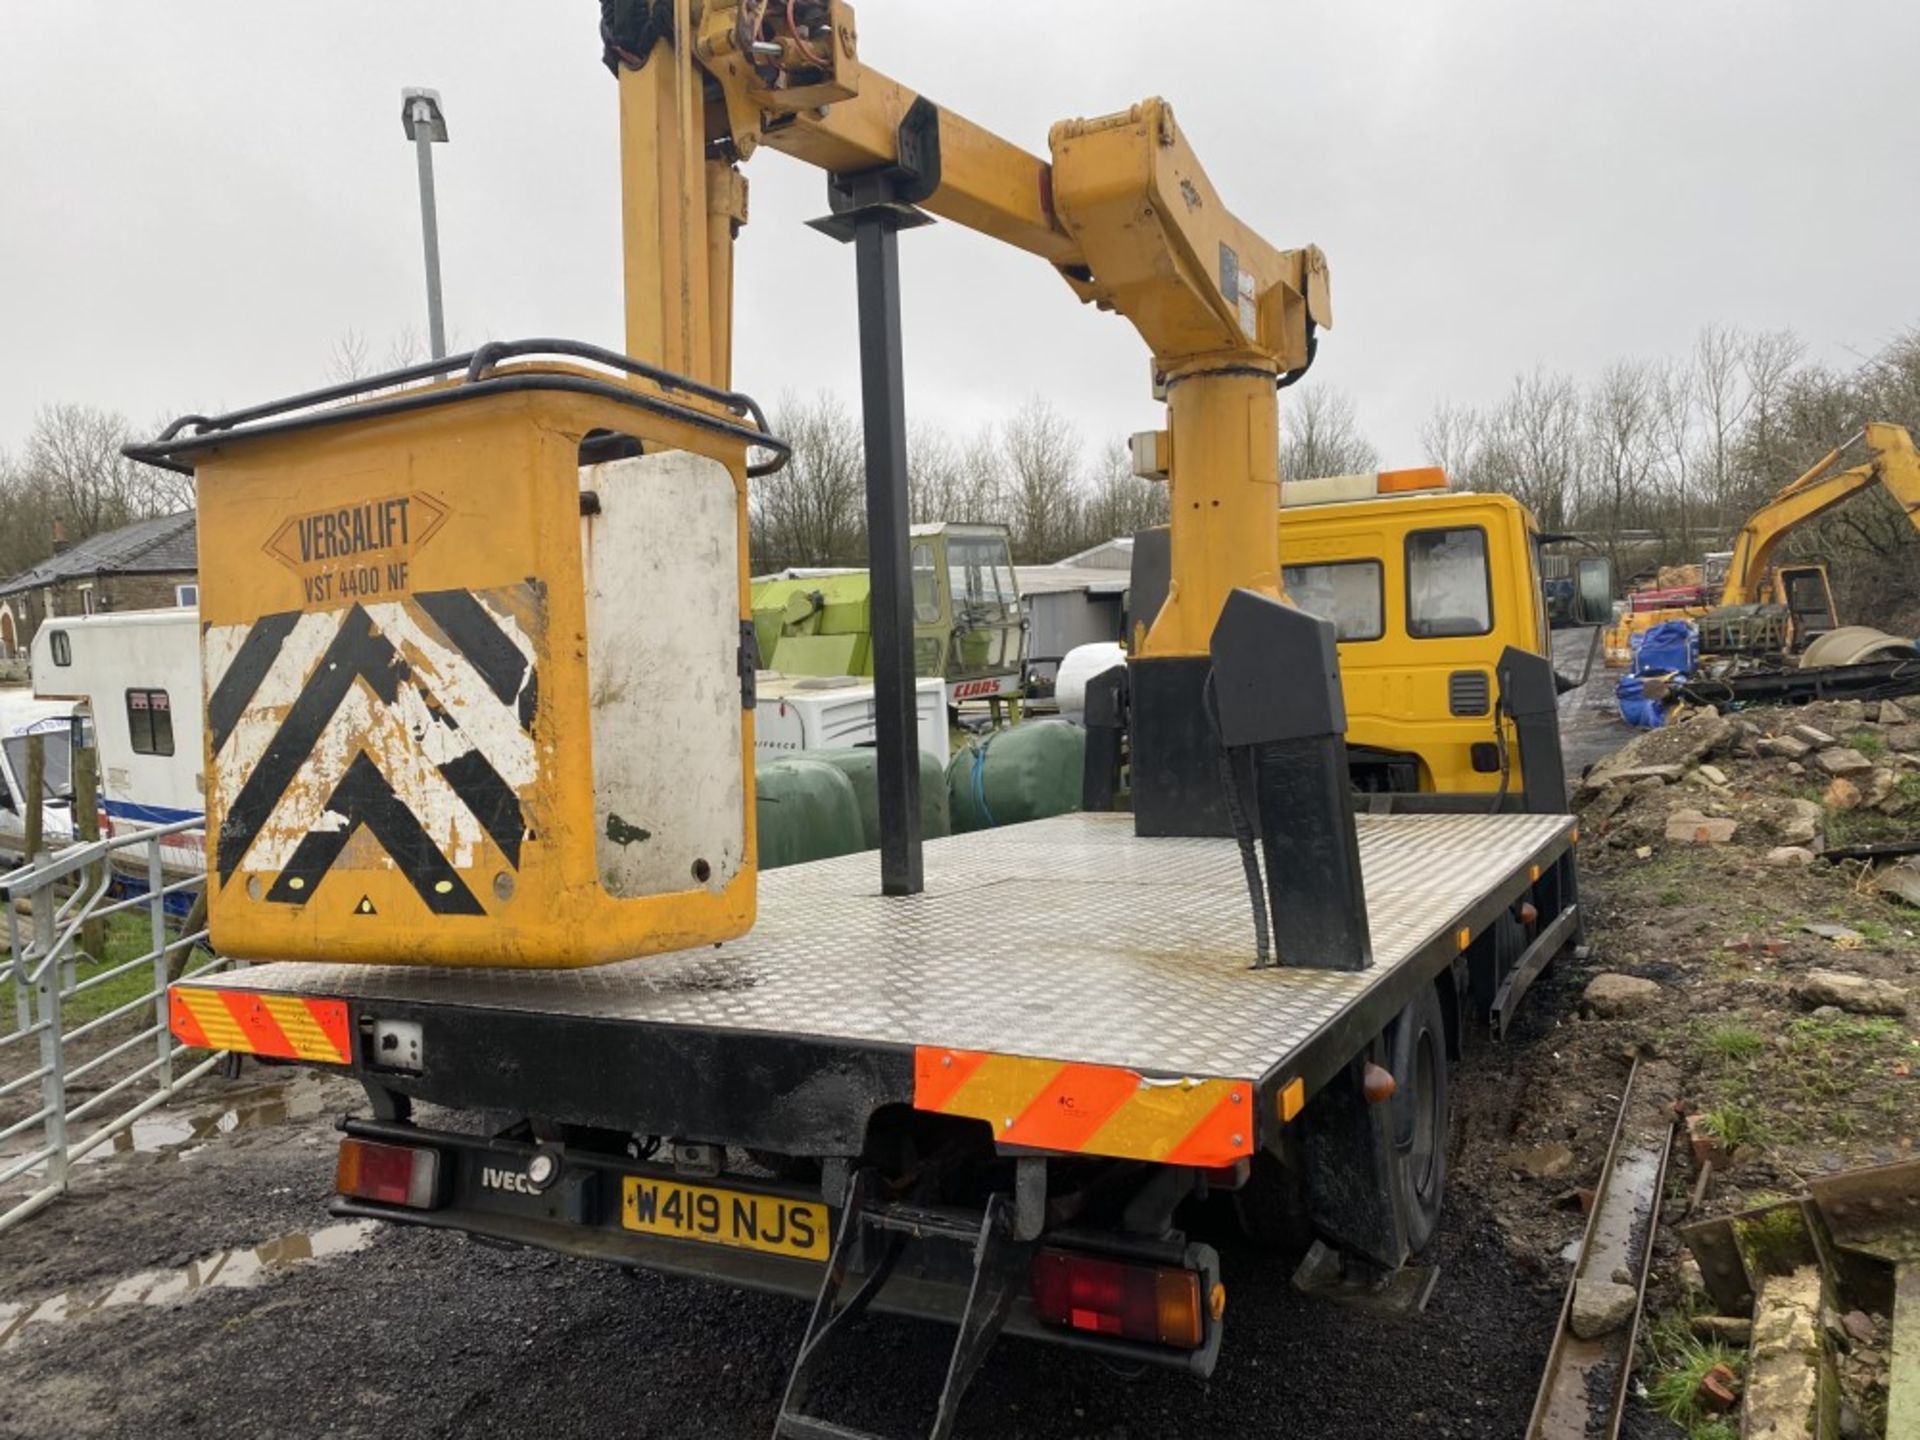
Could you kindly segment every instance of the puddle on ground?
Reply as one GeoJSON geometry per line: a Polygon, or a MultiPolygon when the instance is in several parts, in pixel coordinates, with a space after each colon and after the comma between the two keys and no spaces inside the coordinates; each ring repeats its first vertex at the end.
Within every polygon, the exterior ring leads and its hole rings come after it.
{"type": "Polygon", "coordinates": [[[168,1306],[212,1289],[244,1289],[259,1284],[268,1276],[303,1264],[364,1250],[380,1227],[377,1221],[355,1221],[287,1235],[252,1248],[218,1252],[179,1269],[147,1270],[125,1278],[107,1288],[67,1292],[33,1304],[0,1302],[0,1351],[13,1344],[29,1327],[60,1324],[110,1309],[136,1305],[168,1306]]]}
{"type": "Polygon", "coordinates": [[[296,1079],[228,1097],[219,1105],[190,1116],[154,1114],[140,1120],[76,1162],[83,1164],[120,1154],[154,1153],[194,1146],[243,1130],[269,1127],[316,1116],[326,1108],[318,1081],[296,1079]]]}
{"type": "MultiPolygon", "coordinates": [[[[327,1109],[322,1082],[302,1071],[282,1082],[248,1088],[191,1113],[181,1113],[180,1107],[149,1114],[73,1161],[76,1168],[127,1154],[171,1154],[185,1159],[209,1142],[246,1130],[267,1128],[320,1115],[327,1109]]],[[[37,1127],[0,1146],[0,1162],[43,1146],[45,1137],[37,1127]]],[[[20,1178],[33,1184],[45,1171],[38,1165],[20,1178]]],[[[82,1125],[74,1138],[83,1138],[88,1128],[82,1125]]]]}

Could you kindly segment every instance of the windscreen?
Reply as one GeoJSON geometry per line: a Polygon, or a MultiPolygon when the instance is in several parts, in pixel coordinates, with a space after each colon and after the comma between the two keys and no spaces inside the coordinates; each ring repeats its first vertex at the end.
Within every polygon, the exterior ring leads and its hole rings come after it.
{"type": "MultiPolygon", "coordinates": [[[[41,732],[44,742],[44,795],[46,799],[61,799],[71,793],[71,729],[63,728],[41,732]]],[[[9,768],[23,789],[26,783],[28,736],[13,736],[0,743],[4,746],[9,768]]]]}
{"type": "Polygon", "coordinates": [[[950,577],[957,620],[971,611],[976,621],[991,621],[1004,618],[1018,602],[1007,541],[1000,536],[950,536],[947,543],[950,577]]]}

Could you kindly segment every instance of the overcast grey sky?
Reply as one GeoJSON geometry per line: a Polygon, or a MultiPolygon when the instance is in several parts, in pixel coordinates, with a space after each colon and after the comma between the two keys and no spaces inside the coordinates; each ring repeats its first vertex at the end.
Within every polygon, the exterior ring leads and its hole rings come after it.
{"type": "MultiPolygon", "coordinates": [[[[1237,5],[866,0],[858,6],[866,61],[1041,154],[1053,119],[1110,112],[1155,92],[1168,97],[1230,206],[1279,245],[1318,242],[1331,258],[1336,319],[1315,378],[1348,390],[1389,464],[1417,462],[1419,424],[1440,400],[1485,402],[1535,363],[1588,378],[1612,357],[1679,354],[1704,323],[1798,330],[1817,359],[1847,366],[1920,318],[1920,198],[1911,63],[1920,52],[1920,6],[1909,0],[1282,0],[1237,5]]],[[[333,346],[352,327],[379,356],[406,326],[425,332],[413,158],[399,127],[399,90],[414,83],[443,91],[454,141],[438,153],[447,301],[456,342],[544,333],[621,344],[615,84],[600,66],[592,0],[338,0],[302,6],[272,0],[0,0],[0,447],[18,444],[39,404],[72,400],[121,410],[136,420],[269,398],[325,380],[333,346]]],[[[1041,263],[944,224],[903,240],[910,414],[963,428],[1045,393],[1095,442],[1157,423],[1142,347],[1126,323],[1081,307],[1041,263]]],[[[750,164],[754,216],[740,246],[736,380],[755,394],[857,388],[852,255],[800,224],[825,208],[820,175],[769,153],[750,164]]]]}

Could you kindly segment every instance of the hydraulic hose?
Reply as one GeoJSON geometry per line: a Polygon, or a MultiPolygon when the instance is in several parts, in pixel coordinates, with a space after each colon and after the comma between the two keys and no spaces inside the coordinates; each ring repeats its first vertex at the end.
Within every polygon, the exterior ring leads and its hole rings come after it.
{"type": "Polygon", "coordinates": [[[1203,694],[1203,707],[1218,753],[1218,765],[1230,820],[1240,853],[1252,909],[1256,942],[1255,969],[1268,968],[1273,961],[1265,881],[1261,870],[1254,833],[1241,800],[1231,752],[1224,744],[1218,716],[1214,677],[1210,671],[1203,694]]]}

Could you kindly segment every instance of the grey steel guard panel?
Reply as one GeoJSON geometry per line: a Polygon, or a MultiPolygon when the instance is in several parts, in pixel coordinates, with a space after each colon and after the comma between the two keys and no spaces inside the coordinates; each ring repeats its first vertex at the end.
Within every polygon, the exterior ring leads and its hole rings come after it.
{"type": "MultiPolygon", "coordinates": [[[[1128,814],[1080,814],[928,843],[925,894],[901,900],[878,894],[878,857],[863,853],[762,875],[757,926],[743,939],[718,946],[573,971],[466,970],[276,962],[220,976],[218,988],[345,999],[459,1006],[801,1036],[866,1045],[944,1047],[1113,1065],[1149,1073],[1256,1079],[1407,960],[1453,930],[1471,908],[1558,843],[1574,826],[1569,816],[1443,814],[1358,817],[1375,964],[1368,972],[1252,968],[1252,915],[1235,843],[1220,839],[1136,839],[1128,814]]],[[[1283,954],[1288,940],[1283,916],[1276,939],[1283,954]]]]}

